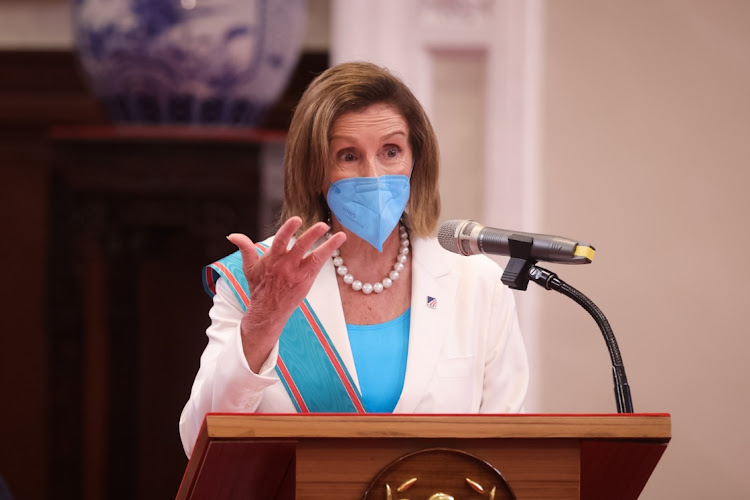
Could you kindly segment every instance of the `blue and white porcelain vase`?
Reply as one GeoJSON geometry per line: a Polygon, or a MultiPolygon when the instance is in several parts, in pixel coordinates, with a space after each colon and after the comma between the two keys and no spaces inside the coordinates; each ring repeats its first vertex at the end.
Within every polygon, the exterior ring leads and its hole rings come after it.
{"type": "Polygon", "coordinates": [[[254,126],[284,89],[299,57],[306,28],[306,0],[73,0],[74,34],[79,60],[95,94],[102,101],[113,122],[254,126]]]}

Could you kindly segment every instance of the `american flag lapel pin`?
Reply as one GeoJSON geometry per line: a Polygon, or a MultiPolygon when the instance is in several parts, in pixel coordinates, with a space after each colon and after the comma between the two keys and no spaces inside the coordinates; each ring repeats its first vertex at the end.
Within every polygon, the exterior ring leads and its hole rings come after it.
{"type": "Polygon", "coordinates": [[[435,297],[427,296],[427,307],[431,308],[432,309],[436,309],[437,304],[437,300],[435,297]]]}

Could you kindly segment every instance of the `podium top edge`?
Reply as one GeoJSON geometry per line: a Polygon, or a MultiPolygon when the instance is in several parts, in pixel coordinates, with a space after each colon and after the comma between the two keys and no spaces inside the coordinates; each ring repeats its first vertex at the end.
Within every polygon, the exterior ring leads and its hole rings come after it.
{"type": "Polygon", "coordinates": [[[302,415],[298,414],[208,414],[204,423],[209,439],[286,438],[477,438],[520,438],[639,439],[667,442],[671,439],[671,415],[664,413],[644,414],[582,414],[444,415],[386,414],[372,415],[328,414],[302,415]]]}

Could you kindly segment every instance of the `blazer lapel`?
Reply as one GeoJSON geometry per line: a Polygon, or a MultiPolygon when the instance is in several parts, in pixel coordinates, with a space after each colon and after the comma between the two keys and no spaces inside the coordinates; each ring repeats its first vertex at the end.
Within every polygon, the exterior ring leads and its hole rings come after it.
{"type": "Polygon", "coordinates": [[[360,389],[352,352],[348,336],[337,279],[337,275],[331,259],[328,259],[319,273],[310,291],[307,296],[307,300],[317,316],[355,384],[360,389]]]}
{"type": "Polygon", "coordinates": [[[412,242],[412,288],[410,328],[407,364],[402,393],[393,413],[413,413],[427,392],[439,359],[445,333],[445,325],[455,324],[455,309],[450,306],[454,303],[457,284],[457,278],[440,255],[441,250],[432,239],[414,238],[412,242]]]}

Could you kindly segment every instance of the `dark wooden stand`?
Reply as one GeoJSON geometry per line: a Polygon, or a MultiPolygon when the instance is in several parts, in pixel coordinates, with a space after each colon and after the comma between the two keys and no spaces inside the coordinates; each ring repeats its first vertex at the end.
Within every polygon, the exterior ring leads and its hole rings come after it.
{"type": "Polygon", "coordinates": [[[266,234],[278,201],[268,193],[267,174],[279,175],[284,133],[254,130],[100,126],[53,129],[50,183],[47,318],[51,358],[51,490],[60,498],[161,498],[175,491],[163,478],[165,474],[178,481],[185,459],[178,439],[177,422],[206,341],[204,336],[210,299],[201,291],[201,267],[235,250],[224,236],[239,230],[256,239],[266,234]],[[165,491],[144,493],[150,484],[166,484],[165,491]]]}
{"type": "MultiPolygon", "coordinates": [[[[0,296],[6,314],[0,316],[0,330],[5,333],[0,356],[0,394],[19,411],[6,411],[0,429],[0,469],[15,498],[40,500],[45,498],[85,500],[108,497],[108,461],[96,462],[97,454],[80,436],[109,433],[110,418],[82,421],[84,394],[95,390],[105,394],[110,390],[107,378],[92,379],[81,389],[82,374],[92,372],[80,365],[85,358],[108,365],[112,352],[84,351],[75,336],[84,337],[80,308],[87,302],[86,339],[95,331],[106,332],[105,309],[90,301],[109,301],[102,293],[92,292],[82,299],[81,290],[64,283],[56,284],[51,273],[64,279],[77,273],[91,280],[87,290],[108,290],[103,259],[83,259],[90,247],[82,244],[66,245],[50,239],[50,209],[58,210],[60,200],[50,201],[50,192],[60,181],[50,179],[53,160],[58,169],[61,146],[71,159],[91,148],[100,148],[108,141],[90,125],[109,125],[107,115],[86,86],[72,50],[27,50],[10,47],[0,51],[0,226],[3,230],[0,259],[5,265],[6,284],[0,296]],[[50,265],[73,261],[88,270],[52,269],[50,265]],[[81,127],[75,133],[71,128],[50,139],[51,126],[81,127]],[[74,248],[75,259],[66,260],[64,253],[74,248]],[[50,306],[50,300],[62,296],[63,304],[50,306]],[[66,324],[77,330],[71,334],[62,333],[66,324]]],[[[214,254],[207,246],[230,250],[232,245],[222,246],[224,234],[217,241],[195,240],[186,230],[152,227],[147,232],[152,243],[137,266],[139,286],[145,294],[132,301],[140,306],[139,371],[147,373],[159,372],[157,364],[164,364],[159,377],[134,381],[140,398],[139,411],[151,410],[150,419],[139,414],[139,439],[148,441],[152,452],[143,454],[138,470],[151,481],[146,490],[138,486],[138,500],[171,498],[186,464],[175,423],[188,394],[206,338],[204,332],[210,300],[202,293],[198,271],[214,254]],[[152,292],[166,288],[178,296],[165,302],[161,296],[159,310],[154,310],[152,292]],[[150,276],[158,286],[143,281],[150,276]]],[[[308,83],[329,65],[326,51],[304,51],[286,89],[259,127],[281,131],[288,127],[294,106],[308,83]]],[[[208,133],[202,147],[239,149],[239,145],[221,141],[213,132],[193,130],[194,134],[208,133]]],[[[132,136],[130,142],[116,147],[145,151],[132,136]]],[[[62,231],[59,218],[73,216],[54,212],[55,234],[62,231]]],[[[216,171],[216,161],[205,162],[205,171],[216,171]]],[[[128,482],[145,483],[141,476],[128,478],[128,482]]],[[[176,137],[166,138],[167,143],[181,143],[176,137]]],[[[102,238],[88,231],[93,241],[102,238]]],[[[194,140],[183,136],[182,145],[194,140]]],[[[104,171],[111,163],[99,162],[104,171]]],[[[123,483],[126,492],[135,487],[123,483]]],[[[265,206],[270,216],[275,207],[265,206]]]]}

